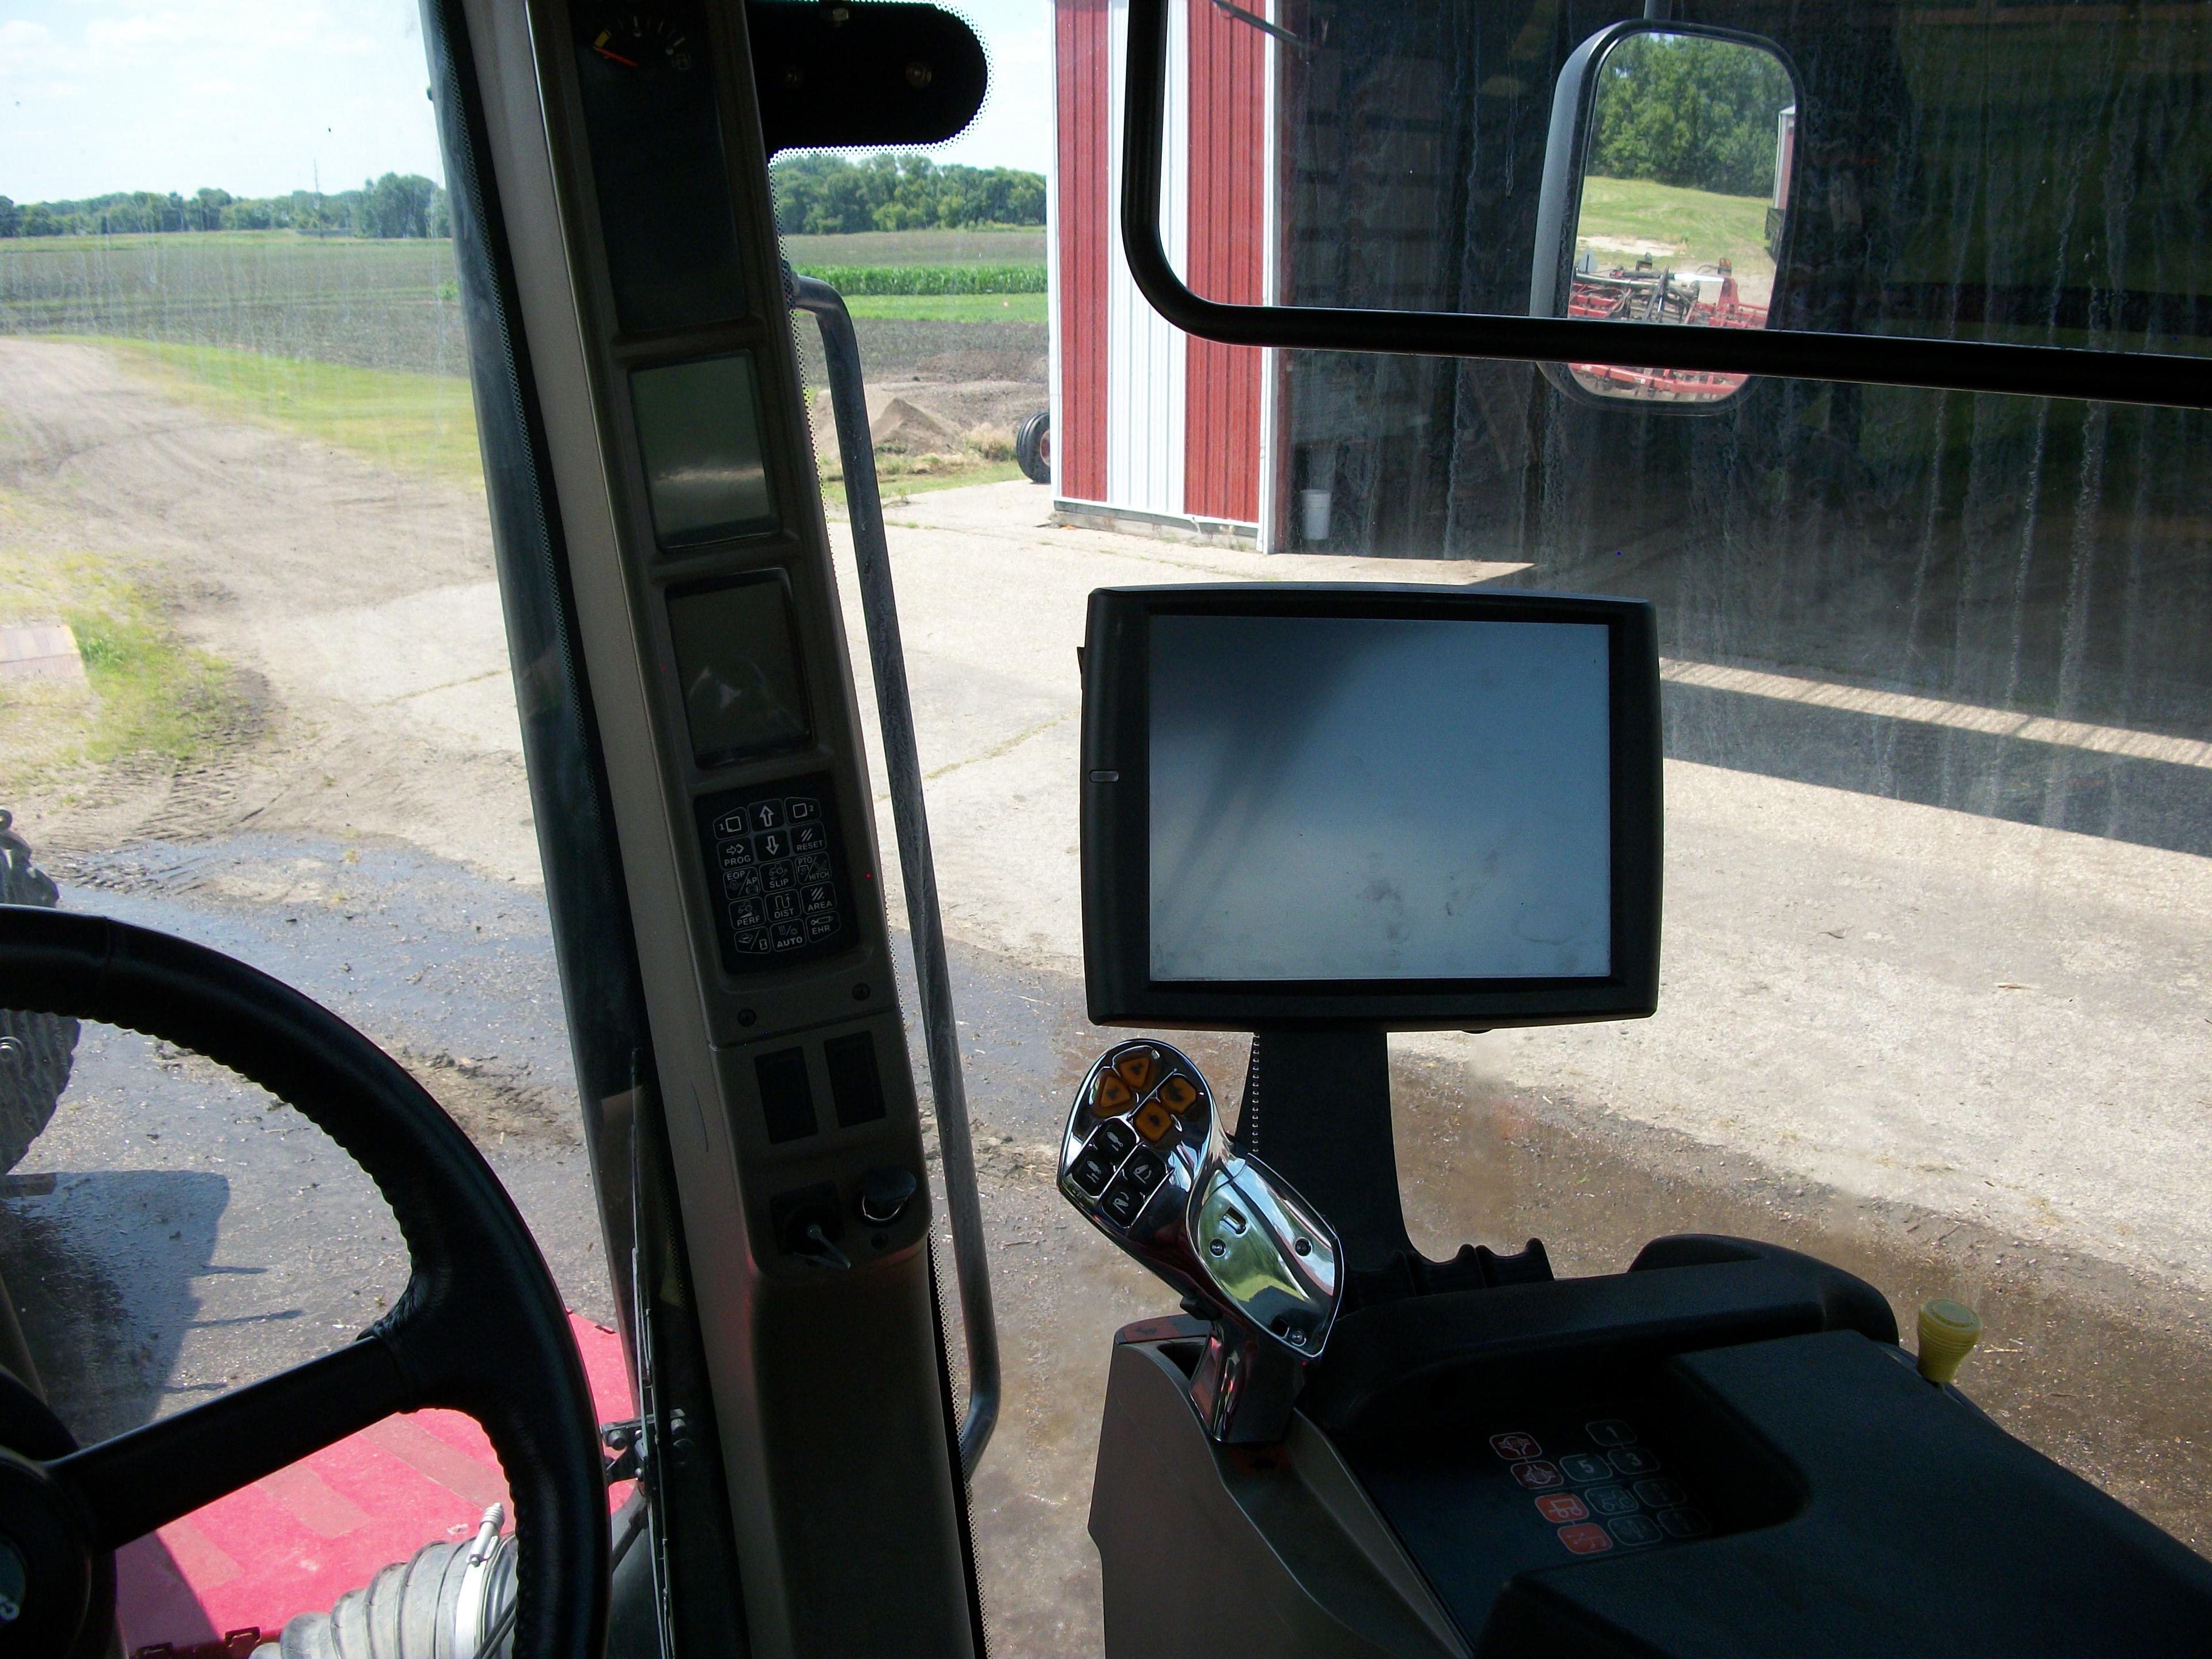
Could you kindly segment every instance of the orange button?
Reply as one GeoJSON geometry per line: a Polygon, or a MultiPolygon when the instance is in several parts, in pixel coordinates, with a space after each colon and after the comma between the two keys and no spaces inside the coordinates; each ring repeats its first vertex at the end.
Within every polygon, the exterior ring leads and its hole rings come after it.
{"type": "Polygon", "coordinates": [[[1180,1075],[1171,1075],[1162,1084],[1158,1098],[1178,1115],[1187,1112],[1198,1100],[1198,1091],[1188,1079],[1180,1075]]]}
{"type": "Polygon", "coordinates": [[[1157,1143],[1171,1133],[1175,1127],[1174,1117],[1156,1100],[1146,1103],[1136,1114],[1133,1122],[1139,1133],[1149,1142],[1157,1143]]]}
{"type": "Polygon", "coordinates": [[[1109,1072],[1099,1078],[1095,1091],[1092,1109],[1099,1116],[1114,1116],[1126,1111],[1134,1101],[1133,1091],[1116,1075],[1109,1072]]]}
{"type": "Polygon", "coordinates": [[[1115,1070],[1131,1089],[1141,1092],[1148,1086],[1152,1079],[1155,1057],[1150,1050],[1136,1050],[1124,1055],[1115,1062],[1115,1070]]]}

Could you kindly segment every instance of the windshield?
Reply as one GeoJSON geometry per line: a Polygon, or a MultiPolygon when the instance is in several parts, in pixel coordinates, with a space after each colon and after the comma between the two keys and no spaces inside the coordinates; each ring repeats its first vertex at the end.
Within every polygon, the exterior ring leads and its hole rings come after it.
{"type": "MultiPolygon", "coordinates": [[[[785,259],[845,295],[882,484],[1006,1359],[1005,1404],[970,1493],[977,1568],[994,1652],[1086,1656],[1103,1650],[1098,1557],[1086,1532],[1109,1343],[1176,1300],[1052,1188],[1072,1093],[1097,1056],[1083,985],[1077,647],[1100,586],[1223,580],[1468,583],[1644,598],[1657,607],[1663,681],[1666,882],[1659,1013],[1632,1024],[1394,1036],[1390,1047],[1400,1187],[1415,1243],[1431,1258],[1540,1237],[1562,1273],[1616,1272],[1649,1238],[1698,1231],[1803,1249],[1865,1277],[1909,1326],[1923,1297],[1946,1295],[1980,1311],[1990,1334],[1960,1378],[2005,1427],[2197,1547],[2212,1543],[2212,428],[2203,412],[1836,384],[1768,375],[1683,380],[1632,363],[1543,364],[1227,346],[1169,325],[1138,291],[1120,241],[1131,8],[1121,0],[972,9],[993,55],[994,98],[975,128],[929,154],[795,154],[773,171],[785,259]]],[[[629,1057],[573,1048],[524,742],[562,665],[512,652],[486,501],[466,323],[422,45],[410,4],[227,24],[219,7],[131,14],[0,6],[0,899],[110,914],[245,957],[337,1010],[423,1079],[492,1162],[537,1233],[572,1312],[603,1417],[637,1411],[618,1314],[631,1297],[627,1162],[593,1179],[582,1126],[645,1099],[629,1057]]],[[[2194,353],[2209,338],[2203,161],[2212,150],[2212,60],[2194,5],[1718,4],[1616,59],[1545,267],[1541,226],[1555,88],[1577,47],[1645,12],[1562,0],[1194,0],[1169,15],[1161,229],[1170,259],[1197,294],[1241,303],[1551,315],[2194,353]],[[1693,24],[1770,44],[1779,69],[1668,43],[1693,24]]],[[[80,1437],[116,1432],[348,1340],[405,1282],[404,1256],[374,1190],[294,1115],[212,1066],[127,1032],[0,1012],[0,1364],[19,1357],[80,1437]]],[[[505,1495],[486,1445],[458,1419],[381,1425],[380,1439],[135,1545],[124,1565],[125,1650],[217,1640],[326,1607],[387,1561],[468,1534],[505,1495]]],[[[904,904],[826,360],[813,319],[793,330],[854,672],[867,714],[884,897],[903,951],[904,904]]],[[[1236,1031],[1174,1038],[1233,1116],[1250,1044],[1236,1031]]],[[[932,1169],[951,1387],[965,1405],[940,1169],[932,1169]]],[[[690,1317],[678,1239],[646,1291],[690,1317]]],[[[911,976],[900,985],[918,1079],[928,1077],[911,976]]]]}

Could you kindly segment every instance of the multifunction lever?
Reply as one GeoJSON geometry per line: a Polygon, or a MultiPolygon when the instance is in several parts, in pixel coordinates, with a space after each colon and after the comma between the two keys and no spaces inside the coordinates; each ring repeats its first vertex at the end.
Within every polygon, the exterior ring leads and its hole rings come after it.
{"type": "Polygon", "coordinates": [[[1212,1311],[1214,1328],[1193,1384],[1193,1397],[1216,1441],[1245,1443],[1280,1438],[1304,1364],[1322,1354],[1341,1301],[1340,1242],[1325,1219],[1258,1159],[1234,1152],[1219,1121],[1212,1091],[1189,1059],[1163,1042],[1143,1040],[1118,1045],[1096,1062],[1078,1092],[1063,1139],[1059,1182],[1065,1195],[1101,1231],[1181,1293],[1212,1311]]]}

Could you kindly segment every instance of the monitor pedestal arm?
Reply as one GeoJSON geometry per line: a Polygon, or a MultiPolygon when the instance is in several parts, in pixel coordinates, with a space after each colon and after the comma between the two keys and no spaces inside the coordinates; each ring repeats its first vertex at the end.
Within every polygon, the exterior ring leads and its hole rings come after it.
{"type": "Polygon", "coordinates": [[[1403,1220],[1395,1155],[1386,1036],[1381,1030],[1270,1030],[1255,1034],[1234,1144],[1239,1150],[1261,1158],[1329,1218],[1343,1244],[1348,1266],[1354,1273],[1383,1270],[1412,1249],[1403,1220]]]}

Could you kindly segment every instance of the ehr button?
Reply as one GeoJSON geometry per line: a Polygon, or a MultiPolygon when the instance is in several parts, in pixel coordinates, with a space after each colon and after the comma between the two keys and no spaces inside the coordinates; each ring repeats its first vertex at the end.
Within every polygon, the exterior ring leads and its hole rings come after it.
{"type": "Polygon", "coordinates": [[[860,937],[854,895],[835,807],[833,779],[827,774],[815,774],[701,798],[696,809],[723,965],[732,975],[763,972],[807,962],[850,948],[860,937]]]}

